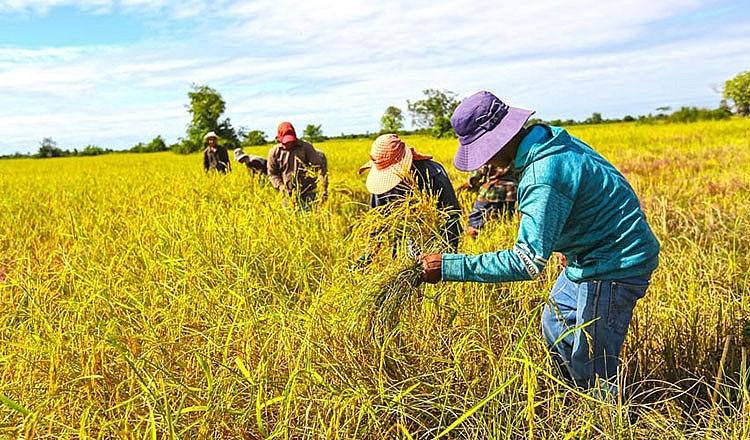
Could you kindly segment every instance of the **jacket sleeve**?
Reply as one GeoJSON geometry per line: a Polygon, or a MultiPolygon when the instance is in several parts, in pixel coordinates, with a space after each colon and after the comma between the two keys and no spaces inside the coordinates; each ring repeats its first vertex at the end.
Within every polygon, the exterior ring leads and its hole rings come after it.
{"type": "Polygon", "coordinates": [[[226,148],[222,148],[221,152],[222,160],[225,164],[227,170],[231,172],[232,170],[231,162],[229,158],[228,152],[226,148]]]}
{"type": "Polygon", "coordinates": [[[438,200],[439,209],[449,214],[449,218],[445,226],[444,236],[454,253],[457,251],[462,228],[460,221],[461,209],[454,190],[446,173],[442,178],[436,178],[433,184],[435,189],[439,191],[438,200]]]}
{"type": "Polygon", "coordinates": [[[321,150],[317,152],[321,162],[320,175],[320,180],[322,189],[322,193],[327,194],[328,186],[328,170],[327,159],[325,155],[321,150]]]}
{"type": "Polygon", "coordinates": [[[510,249],[473,256],[458,254],[443,254],[442,273],[444,281],[472,281],[492,283],[535,279],[545,267],[572,208],[572,201],[549,185],[540,184],[527,187],[519,210],[522,214],[516,244],[510,249]]]}
{"type": "Polygon", "coordinates": [[[283,184],[283,180],[281,174],[280,165],[276,156],[276,149],[272,148],[269,154],[267,162],[267,171],[268,177],[273,187],[278,190],[282,188],[283,184]]]}
{"type": "Polygon", "coordinates": [[[203,159],[204,171],[206,171],[207,172],[209,168],[209,160],[208,156],[207,151],[204,150],[203,155],[203,159]]]}
{"type": "Polygon", "coordinates": [[[310,166],[314,166],[318,168],[322,168],[323,162],[320,154],[316,151],[312,145],[308,143],[304,143],[304,152],[306,161],[306,165],[310,166]]]}

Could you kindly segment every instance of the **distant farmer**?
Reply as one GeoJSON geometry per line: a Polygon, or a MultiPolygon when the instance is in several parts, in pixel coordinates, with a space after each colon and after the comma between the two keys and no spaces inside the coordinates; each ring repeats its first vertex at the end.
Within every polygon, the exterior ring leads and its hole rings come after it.
{"type": "MultiPolygon", "coordinates": [[[[360,167],[359,173],[370,170],[365,183],[370,194],[370,209],[401,201],[413,190],[404,180],[407,175],[411,174],[420,190],[428,191],[437,197],[439,209],[449,213],[450,217],[444,229],[444,238],[453,252],[457,251],[461,231],[460,218],[460,208],[453,187],[443,166],[432,160],[432,156],[417,152],[413,147],[407,145],[395,134],[383,134],[373,142],[370,154],[371,160],[360,167]]],[[[369,262],[369,255],[363,255],[357,260],[361,263],[369,262]]]]}
{"type": "Polygon", "coordinates": [[[514,166],[520,174],[518,193],[518,209],[522,215],[516,243],[511,249],[477,255],[449,254],[429,254],[422,257],[422,280],[431,283],[442,281],[472,281],[489,283],[528,280],[538,277],[554,251],[562,254],[568,261],[554,286],[542,313],[542,328],[545,340],[566,379],[573,385],[616,393],[619,356],[637,300],[645,295],[652,272],[657,268],[660,245],[649,226],[637,196],[623,175],[590,147],[561,128],[545,125],[524,126],[533,111],[508,106],[491,93],[484,90],[464,100],[453,113],[451,123],[459,138],[459,146],[453,162],[458,170],[472,171],[487,163],[500,167],[514,166]]]}
{"type": "Polygon", "coordinates": [[[494,216],[498,216],[507,218],[512,216],[515,210],[517,183],[518,178],[513,167],[497,167],[487,164],[474,171],[466,184],[461,188],[476,189],[478,193],[471,212],[468,217],[468,225],[466,234],[475,239],[487,220],[494,216]]]}
{"type": "Polygon", "coordinates": [[[203,137],[204,142],[208,144],[203,153],[204,165],[204,169],[206,172],[213,170],[224,173],[231,171],[231,165],[226,148],[218,144],[218,137],[212,130],[203,137]]]}
{"type": "Polygon", "coordinates": [[[303,209],[308,209],[310,205],[316,198],[316,192],[317,174],[323,170],[323,161],[311,144],[297,138],[295,130],[291,123],[283,122],[278,126],[276,139],[280,142],[273,146],[269,152],[267,164],[268,177],[273,187],[299,202],[303,209]]]}
{"type": "Polygon", "coordinates": [[[261,156],[253,155],[249,155],[243,152],[242,148],[236,148],[234,151],[234,159],[238,162],[246,165],[248,171],[254,174],[267,174],[267,160],[261,156]]]}

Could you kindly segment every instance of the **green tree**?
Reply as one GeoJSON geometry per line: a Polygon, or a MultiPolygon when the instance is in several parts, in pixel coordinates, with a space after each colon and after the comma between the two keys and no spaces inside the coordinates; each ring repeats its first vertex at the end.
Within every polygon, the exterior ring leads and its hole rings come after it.
{"type": "Polygon", "coordinates": [[[604,121],[601,114],[602,113],[594,112],[591,117],[587,118],[584,122],[586,124],[599,124],[603,122],[605,122],[604,121]]]}
{"type": "Polygon", "coordinates": [[[241,132],[242,143],[243,146],[255,146],[264,145],[268,143],[266,139],[266,135],[263,131],[259,130],[254,130],[247,132],[241,132]]]}
{"type": "Polygon", "coordinates": [[[734,102],[733,108],[736,114],[744,116],[750,115],[750,71],[740,73],[731,79],[726,81],[723,92],[723,97],[734,102]]]}
{"type": "Polygon", "coordinates": [[[382,133],[396,133],[403,128],[403,117],[402,110],[397,107],[393,106],[389,106],[381,118],[382,133]]]}
{"type": "Polygon", "coordinates": [[[200,86],[193,84],[189,93],[190,104],[186,106],[192,117],[187,129],[187,137],[183,140],[178,152],[189,153],[201,150],[203,146],[203,136],[208,132],[213,130],[228,148],[236,148],[239,144],[237,135],[230,122],[229,118],[219,121],[225,110],[225,102],[220,94],[214,89],[205,85],[200,86]]]}
{"type": "Polygon", "coordinates": [[[440,118],[447,118],[448,120],[459,103],[456,99],[456,94],[449,91],[442,91],[435,89],[427,89],[422,92],[427,98],[413,102],[407,100],[408,108],[412,115],[412,122],[417,126],[428,129],[436,129],[436,122],[443,123],[440,118]]]}
{"type": "Polygon", "coordinates": [[[87,145],[82,151],[78,153],[81,156],[96,156],[101,155],[106,153],[105,149],[99,146],[93,145],[87,145]]]}
{"type": "Polygon", "coordinates": [[[162,137],[159,135],[151,141],[145,145],[141,142],[140,142],[129,150],[131,152],[141,153],[165,151],[169,150],[169,148],[164,141],[162,137]]]}
{"type": "Polygon", "coordinates": [[[432,130],[434,136],[438,138],[451,137],[456,137],[456,134],[452,127],[450,122],[450,118],[446,116],[440,116],[435,119],[434,126],[432,130]]]}
{"type": "Polygon", "coordinates": [[[145,152],[154,152],[167,151],[168,147],[163,139],[160,135],[158,135],[145,146],[145,152]]]}
{"type": "Polygon", "coordinates": [[[64,151],[57,147],[57,143],[50,137],[45,137],[40,143],[40,147],[37,154],[33,157],[42,158],[61,157],[65,155],[64,151]]]}
{"type": "Polygon", "coordinates": [[[321,125],[316,126],[312,124],[308,124],[303,132],[303,137],[311,142],[317,142],[322,141],[326,139],[322,134],[321,125]]]}

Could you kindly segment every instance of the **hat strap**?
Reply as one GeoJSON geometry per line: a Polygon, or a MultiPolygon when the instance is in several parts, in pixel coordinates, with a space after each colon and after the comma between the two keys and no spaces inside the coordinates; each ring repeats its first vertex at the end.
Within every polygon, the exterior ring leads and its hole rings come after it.
{"type": "Polygon", "coordinates": [[[462,144],[468,144],[473,142],[496,127],[508,113],[510,107],[499,100],[495,99],[490,106],[486,113],[475,118],[475,121],[478,125],[472,132],[459,138],[462,144]]]}
{"type": "Polygon", "coordinates": [[[487,113],[476,118],[475,120],[479,125],[481,127],[488,131],[492,130],[508,113],[509,106],[498,100],[494,100],[487,113]]]}

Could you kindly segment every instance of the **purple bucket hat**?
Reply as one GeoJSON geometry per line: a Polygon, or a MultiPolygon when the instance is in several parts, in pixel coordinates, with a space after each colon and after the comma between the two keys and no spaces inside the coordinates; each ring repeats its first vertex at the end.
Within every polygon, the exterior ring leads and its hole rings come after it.
{"type": "Polygon", "coordinates": [[[508,143],[522,128],[534,111],[508,106],[491,93],[487,91],[480,91],[462,101],[451,116],[451,124],[458,136],[460,145],[454,158],[454,166],[461,171],[472,171],[481,167],[508,143]]]}

